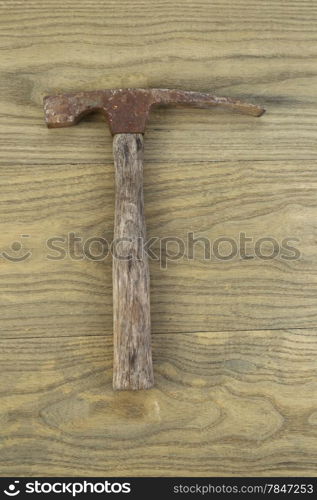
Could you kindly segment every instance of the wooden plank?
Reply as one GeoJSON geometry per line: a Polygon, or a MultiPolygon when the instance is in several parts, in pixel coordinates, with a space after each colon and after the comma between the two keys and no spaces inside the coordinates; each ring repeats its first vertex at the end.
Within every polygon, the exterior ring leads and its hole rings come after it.
{"type": "MultiPolygon", "coordinates": [[[[315,215],[317,200],[317,173],[314,162],[295,163],[286,162],[244,162],[147,164],[145,170],[145,208],[149,238],[158,238],[152,248],[159,260],[150,259],[152,327],[154,333],[266,328],[317,327],[317,272],[315,254],[315,215]],[[273,237],[282,250],[284,238],[296,238],[294,245],[300,253],[299,260],[287,260],[282,257],[293,255],[282,251],[266,261],[255,255],[255,243],[264,237],[273,237]],[[230,260],[221,260],[213,250],[220,237],[232,239],[240,252],[230,260]],[[177,248],[173,242],[165,244],[163,239],[177,237],[184,241],[184,256],[176,261],[167,259],[166,252],[174,259],[177,248]],[[195,243],[191,259],[189,236],[191,231],[195,238],[208,238],[212,253],[206,258],[204,240],[195,243]],[[241,232],[254,241],[246,243],[246,250],[254,259],[240,258],[242,249],[241,232]]],[[[91,238],[105,238],[110,245],[113,238],[114,192],[113,165],[102,165],[8,166],[2,170],[2,186],[0,194],[1,220],[1,335],[14,337],[64,335],[112,335],[112,269],[111,254],[105,255],[97,244],[90,247],[92,254],[102,256],[100,261],[89,258],[87,246],[91,238]],[[48,259],[61,255],[59,251],[48,249],[46,241],[53,237],[65,239],[56,243],[65,253],[59,261],[48,259]],[[33,254],[23,262],[13,262],[2,256],[4,251],[11,258],[22,257],[29,251],[33,254]],[[72,253],[71,232],[80,239],[72,253]],[[11,249],[19,241],[23,246],[21,252],[11,249]]],[[[232,245],[224,243],[218,247],[221,255],[231,254],[232,245]]],[[[272,246],[269,242],[261,247],[262,255],[272,255],[272,246]]]]}
{"type": "MultiPolygon", "coordinates": [[[[274,107],[264,100],[229,90],[220,93],[242,98],[266,107],[269,111],[260,118],[248,117],[220,110],[203,110],[159,109],[153,112],[146,134],[145,151],[145,160],[162,162],[179,161],[185,162],[234,160],[284,160],[288,158],[296,160],[312,159],[316,158],[316,101],[306,104],[274,107]]],[[[27,110],[18,107],[15,118],[11,120],[11,111],[7,110],[0,121],[1,139],[1,152],[0,161],[2,165],[22,163],[32,164],[99,163],[105,164],[112,161],[112,140],[107,125],[100,117],[94,116],[84,119],[78,126],[57,130],[47,130],[43,118],[41,98],[32,110],[32,116],[27,116],[27,110]]],[[[317,85],[314,81],[313,88],[316,92],[317,85]]],[[[190,82],[183,87],[191,87],[190,82]]]]}
{"type": "Polygon", "coordinates": [[[179,476],[268,475],[317,475],[316,397],[317,393],[316,375],[317,331],[300,329],[285,331],[266,331],[222,332],[155,336],[153,346],[156,388],[148,391],[130,392],[113,392],[111,388],[112,341],[101,337],[36,338],[23,340],[2,339],[0,351],[2,375],[1,394],[1,444],[0,467],[1,475],[95,475],[175,475],[179,476]]]}
{"type": "Polygon", "coordinates": [[[0,7],[0,163],[30,163],[110,162],[112,157],[110,133],[99,118],[90,118],[77,127],[56,131],[47,131],[43,122],[42,99],[45,94],[71,90],[129,86],[151,86],[185,88],[218,93],[251,100],[268,108],[268,113],[259,120],[210,110],[161,110],[153,113],[147,134],[146,154],[149,161],[180,161],[250,159],[316,159],[316,68],[316,6],[313,1],[297,2],[290,0],[282,2],[268,1],[264,6],[253,0],[214,2],[203,0],[191,2],[141,1],[130,3],[119,1],[104,2],[58,1],[53,3],[29,2],[25,4],[19,1],[3,2],[0,7]]]}

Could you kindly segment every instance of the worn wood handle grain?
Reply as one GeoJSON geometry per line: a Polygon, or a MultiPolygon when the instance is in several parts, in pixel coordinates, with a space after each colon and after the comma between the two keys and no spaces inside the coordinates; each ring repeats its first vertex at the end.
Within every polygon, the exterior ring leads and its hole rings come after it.
{"type": "Polygon", "coordinates": [[[113,293],[114,327],[114,355],[113,388],[117,390],[129,390],[146,389],[152,387],[154,382],[153,373],[151,348],[150,327],[149,269],[147,256],[142,249],[146,234],[144,214],[143,189],[143,134],[115,134],[113,141],[116,192],[113,255],[113,293]]]}

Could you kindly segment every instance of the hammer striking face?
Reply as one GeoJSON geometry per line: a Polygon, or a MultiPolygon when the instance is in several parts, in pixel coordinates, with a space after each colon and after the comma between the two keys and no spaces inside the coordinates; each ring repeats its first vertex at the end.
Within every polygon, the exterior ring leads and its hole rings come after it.
{"type": "Polygon", "coordinates": [[[184,105],[200,108],[207,108],[221,106],[249,115],[257,117],[261,116],[265,110],[258,106],[227,97],[217,97],[209,94],[196,92],[164,89],[114,89],[63,94],[44,98],[45,119],[48,127],[53,128],[75,125],[83,116],[99,111],[106,117],[113,135],[113,146],[115,169],[116,199],[115,208],[114,241],[120,243],[113,256],[114,365],[113,376],[113,389],[146,389],[152,387],[154,382],[152,364],[150,328],[149,271],[147,257],[141,245],[146,236],[143,201],[143,136],[146,124],[151,108],[155,106],[184,105]]]}

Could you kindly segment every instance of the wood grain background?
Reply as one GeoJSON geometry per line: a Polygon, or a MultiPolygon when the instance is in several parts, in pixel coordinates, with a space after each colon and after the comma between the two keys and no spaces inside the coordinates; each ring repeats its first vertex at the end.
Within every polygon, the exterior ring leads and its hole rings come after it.
{"type": "Polygon", "coordinates": [[[161,1],[35,0],[29,2],[0,0],[0,294],[1,333],[0,475],[206,475],[317,475],[317,251],[317,162],[317,33],[317,3],[294,0],[161,1]],[[111,134],[101,117],[94,116],[69,129],[47,130],[43,122],[42,97],[58,91],[116,87],[149,86],[191,89],[238,97],[265,106],[268,111],[260,120],[218,110],[166,109],[153,112],[145,139],[145,207],[149,237],[185,237],[190,232],[213,241],[221,236],[238,239],[241,232],[254,239],[270,236],[281,242],[286,238],[296,238],[300,260],[270,259],[204,259],[203,246],[197,243],[195,258],[166,262],[166,252],[150,263],[155,389],[136,393],[112,393],[112,300],[110,256],[98,262],[86,258],[49,260],[46,241],[54,236],[65,238],[72,232],[86,241],[89,237],[113,238],[114,180],[111,134]],[[26,252],[32,253],[25,261],[15,261],[26,252]]]}

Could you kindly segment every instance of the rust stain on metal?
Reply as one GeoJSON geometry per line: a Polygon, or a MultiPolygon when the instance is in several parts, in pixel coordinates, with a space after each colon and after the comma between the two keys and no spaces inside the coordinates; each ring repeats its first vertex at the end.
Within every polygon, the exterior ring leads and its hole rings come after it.
{"type": "Polygon", "coordinates": [[[125,133],[144,133],[146,124],[152,106],[185,105],[201,108],[207,108],[217,106],[223,106],[253,116],[260,116],[266,111],[258,106],[228,97],[219,97],[206,93],[188,91],[164,89],[114,89],[71,93],[44,97],[44,103],[45,119],[48,127],[53,128],[71,126],[77,123],[84,116],[93,112],[101,112],[108,121],[112,134],[125,133]]]}

